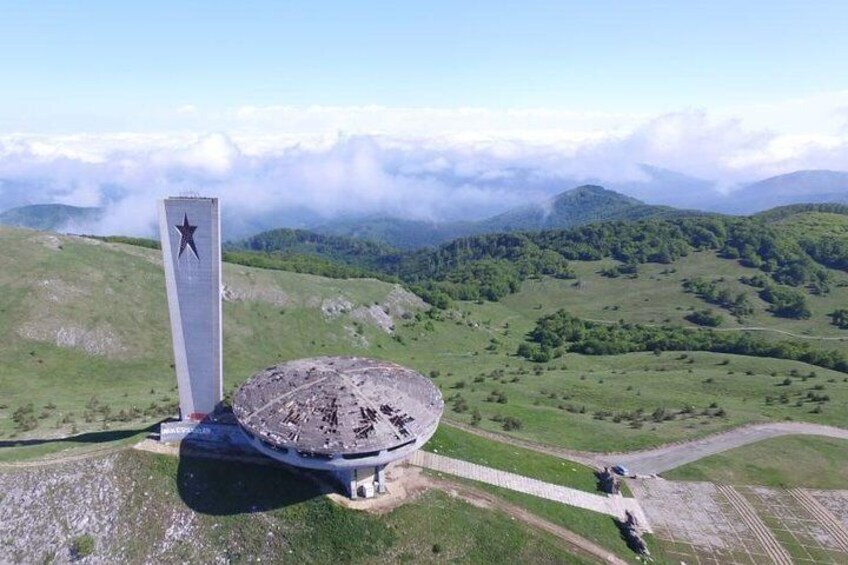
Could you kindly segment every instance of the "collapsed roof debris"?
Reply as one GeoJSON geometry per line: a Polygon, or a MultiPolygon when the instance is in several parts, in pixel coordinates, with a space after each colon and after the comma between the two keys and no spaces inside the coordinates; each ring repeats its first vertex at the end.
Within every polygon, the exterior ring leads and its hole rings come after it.
{"type": "Polygon", "coordinates": [[[428,379],[415,372],[393,363],[353,357],[325,357],[288,362],[270,367],[257,374],[239,388],[234,399],[234,413],[244,428],[268,444],[281,448],[292,448],[315,454],[371,452],[403,445],[411,438],[430,427],[438,420],[444,406],[441,395],[428,379]]]}

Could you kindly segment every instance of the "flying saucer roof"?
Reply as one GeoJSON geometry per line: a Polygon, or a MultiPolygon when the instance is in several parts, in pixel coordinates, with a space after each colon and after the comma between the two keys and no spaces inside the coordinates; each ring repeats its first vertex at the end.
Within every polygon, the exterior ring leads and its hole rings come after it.
{"type": "Polygon", "coordinates": [[[234,396],[233,411],[241,426],[259,438],[274,445],[312,453],[362,453],[388,449],[414,441],[418,435],[434,428],[442,413],[444,404],[439,390],[431,381],[418,373],[393,363],[358,357],[322,357],[282,363],[259,372],[239,387],[234,396]]]}

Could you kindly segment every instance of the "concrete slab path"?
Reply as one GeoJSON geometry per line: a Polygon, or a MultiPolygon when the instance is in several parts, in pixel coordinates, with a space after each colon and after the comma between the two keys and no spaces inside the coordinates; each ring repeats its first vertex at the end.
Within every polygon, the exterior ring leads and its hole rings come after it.
{"type": "Polygon", "coordinates": [[[604,496],[583,491],[484,466],[423,451],[417,451],[410,459],[411,464],[435,471],[477,481],[550,500],[564,504],[605,514],[623,520],[627,510],[633,513],[646,531],[650,531],[646,516],[636,499],[619,496],[604,496]]]}

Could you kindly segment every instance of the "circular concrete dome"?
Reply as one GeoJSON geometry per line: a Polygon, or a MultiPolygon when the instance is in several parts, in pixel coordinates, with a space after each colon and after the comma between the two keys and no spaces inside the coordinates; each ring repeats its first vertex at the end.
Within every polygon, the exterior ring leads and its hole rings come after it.
{"type": "Polygon", "coordinates": [[[444,407],[440,391],[429,379],[414,371],[390,362],[358,357],[321,357],[281,363],[259,372],[239,387],[234,396],[233,411],[241,427],[255,447],[267,455],[292,465],[317,469],[337,469],[381,465],[406,456],[424,444],[435,432],[444,407]]]}

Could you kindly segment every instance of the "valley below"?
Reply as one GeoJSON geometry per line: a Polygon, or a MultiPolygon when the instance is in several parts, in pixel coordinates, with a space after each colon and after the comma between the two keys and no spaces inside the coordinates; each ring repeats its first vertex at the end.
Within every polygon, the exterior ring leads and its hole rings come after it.
{"type": "MultiPolygon", "coordinates": [[[[626,262],[612,257],[567,260],[568,277],[529,272],[498,299],[463,299],[450,273],[418,296],[415,286],[390,278],[340,278],[250,266],[249,254],[224,264],[224,375],[227,394],[253,373],[282,360],[324,355],[381,357],[418,370],[439,386],[446,401],[444,421],[427,450],[587,492],[596,492],[595,467],[632,461],[636,473],[660,472],[678,480],[834,488],[842,482],[827,469],[846,465],[844,438],[807,442],[796,437],[768,439],[787,457],[800,448],[820,479],[806,481],[799,469],[769,470],[764,452],[753,475],[731,450],[699,461],[683,458],[668,469],[639,467],[635,452],[698,441],[749,426],[811,424],[838,430],[848,429],[848,333],[833,314],[848,305],[848,273],[817,264],[827,288],[780,285],[803,299],[803,316],[776,315],[774,297],[763,290],[763,270],[712,248],[691,249],[667,261],[626,262]],[[436,287],[454,295],[439,305],[427,303],[436,287]]],[[[462,479],[445,488],[443,475],[395,510],[375,514],[339,507],[313,482],[280,470],[237,461],[220,462],[140,452],[130,448],[155,430],[156,423],[175,414],[177,401],[160,251],[138,245],[3,227],[0,231],[0,368],[0,560],[66,562],[79,536],[90,536],[98,548],[85,562],[200,560],[215,562],[258,560],[352,561],[575,562],[604,560],[580,547],[602,548],[627,563],[636,559],[611,518],[462,479]],[[179,484],[226,493],[219,509],[192,506],[179,484]],[[484,508],[456,494],[464,488],[481,489],[484,508]],[[578,546],[555,535],[559,527],[579,537],[578,546]],[[513,520],[518,514],[535,517],[548,526],[513,520]],[[340,547],[337,538],[370,540],[340,547]],[[477,531],[471,539],[457,531],[477,531]]],[[[683,549],[668,544],[663,530],[647,537],[655,561],[672,562],[675,555],[701,555],[697,541],[683,549]]]]}

